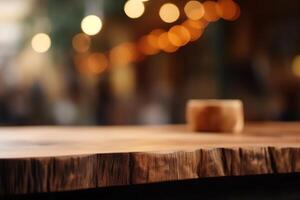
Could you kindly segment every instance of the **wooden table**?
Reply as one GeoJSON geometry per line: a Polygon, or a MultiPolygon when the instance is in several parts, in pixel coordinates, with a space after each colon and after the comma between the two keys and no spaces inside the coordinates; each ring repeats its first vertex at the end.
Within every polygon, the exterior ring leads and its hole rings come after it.
{"type": "Polygon", "coordinates": [[[113,186],[144,184],[205,178],[210,177],[238,176],[300,172],[300,123],[261,123],[259,124],[247,124],[244,132],[240,134],[196,133],[188,132],[184,125],[162,126],[102,127],[25,127],[17,128],[9,127],[0,129],[0,195],[68,191],[113,186]]]}

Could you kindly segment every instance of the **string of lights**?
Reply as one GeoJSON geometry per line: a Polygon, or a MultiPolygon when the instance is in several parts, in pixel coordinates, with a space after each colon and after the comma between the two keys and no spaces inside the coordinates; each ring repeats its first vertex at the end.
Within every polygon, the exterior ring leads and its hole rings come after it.
{"type": "MultiPolygon", "coordinates": [[[[110,50],[104,53],[98,52],[88,52],[91,45],[91,36],[97,35],[102,30],[102,21],[97,15],[89,15],[83,18],[81,22],[81,28],[84,33],[79,33],[73,37],[72,45],[75,52],[74,59],[74,63],[77,69],[80,73],[91,74],[100,74],[110,66],[125,65],[145,59],[145,57],[157,54],[160,52],[172,53],[191,42],[198,40],[202,35],[205,29],[209,23],[215,22],[221,19],[232,21],[236,20],[240,15],[240,9],[237,3],[232,0],[225,0],[198,2],[200,1],[191,0],[186,3],[183,10],[187,19],[182,23],[171,26],[169,30],[155,29],[148,34],[142,36],[134,42],[124,42],[114,47],[110,50]]],[[[180,10],[174,3],[165,3],[160,7],[159,12],[160,19],[165,23],[174,23],[180,18],[180,10]]],[[[145,10],[145,4],[146,0],[128,0],[124,5],[124,13],[130,18],[135,19],[141,17],[145,10]]],[[[51,40],[49,36],[43,32],[33,37],[32,42],[32,46],[35,51],[42,53],[46,52],[51,47],[51,40]]]]}

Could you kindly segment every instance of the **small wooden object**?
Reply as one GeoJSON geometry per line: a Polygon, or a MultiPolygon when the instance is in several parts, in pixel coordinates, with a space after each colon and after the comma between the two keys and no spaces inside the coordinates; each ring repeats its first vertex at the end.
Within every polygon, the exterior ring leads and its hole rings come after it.
{"type": "Polygon", "coordinates": [[[190,100],[187,105],[186,116],[188,126],[191,131],[206,132],[225,132],[234,133],[241,132],[244,126],[243,106],[241,100],[190,100]]]}

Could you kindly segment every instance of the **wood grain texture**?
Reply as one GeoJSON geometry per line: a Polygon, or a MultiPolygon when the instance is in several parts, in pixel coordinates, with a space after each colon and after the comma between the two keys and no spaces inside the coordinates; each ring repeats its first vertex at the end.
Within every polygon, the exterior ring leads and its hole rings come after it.
{"type": "Polygon", "coordinates": [[[45,192],[52,192],[100,187],[146,183],[223,176],[237,176],[261,174],[300,172],[300,124],[270,123],[263,124],[248,124],[244,132],[240,135],[205,133],[196,133],[188,132],[185,126],[129,127],[109,127],[103,128],[93,127],[89,128],[81,127],[38,127],[16,128],[0,128],[0,194],[15,194],[45,192]]]}
{"type": "Polygon", "coordinates": [[[238,133],[242,131],[244,127],[244,119],[243,104],[241,100],[211,100],[213,99],[207,100],[201,100],[193,99],[188,101],[186,108],[186,118],[187,124],[190,130],[198,132],[227,132],[238,133]]]}

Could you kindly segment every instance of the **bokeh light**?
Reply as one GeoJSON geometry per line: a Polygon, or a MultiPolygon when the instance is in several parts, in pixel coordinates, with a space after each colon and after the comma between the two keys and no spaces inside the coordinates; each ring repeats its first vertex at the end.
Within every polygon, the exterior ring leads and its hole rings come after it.
{"type": "Polygon", "coordinates": [[[192,0],[194,1],[191,1],[187,2],[184,8],[185,13],[187,17],[193,20],[198,20],[202,18],[204,16],[205,12],[204,8],[202,4],[200,2],[196,1],[192,0]]]}
{"type": "Polygon", "coordinates": [[[82,53],[85,52],[89,50],[91,44],[91,40],[89,36],[83,33],[78,33],[80,34],[75,35],[72,40],[72,45],[75,51],[80,52],[78,53],[82,53]]]}
{"type": "Polygon", "coordinates": [[[192,28],[199,29],[203,29],[207,27],[208,23],[207,21],[203,19],[204,20],[193,20],[187,19],[189,20],[186,20],[183,24],[192,28]]]}
{"type": "Polygon", "coordinates": [[[190,40],[191,38],[189,31],[183,26],[181,25],[178,25],[174,26],[169,30],[168,35],[169,40],[171,43],[173,45],[178,47],[186,45],[190,40]]]}
{"type": "Polygon", "coordinates": [[[151,32],[148,36],[147,39],[148,37],[148,41],[151,46],[155,48],[159,49],[158,40],[159,36],[166,31],[163,30],[161,29],[156,29],[152,31],[151,32]]]}
{"type": "Polygon", "coordinates": [[[180,16],[180,12],[178,8],[175,4],[169,3],[167,3],[162,5],[159,11],[159,15],[162,20],[167,23],[172,23],[176,21],[179,17],[180,16]]]}
{"type": "Polygon", "coordinates": [[[142,1],[140,0],[130,0],[126,2],[124,6],[124,11],[127,16],[131,18],[138,18],[142,16],[145,10],[145,7],[142,1]]]}
{"type": "Polygon", "coordinates": [[[33,37],[31,41],[31,45],[34,51],[39,52],[37,53],[42,53],[46,52],[50,49],[51,45],[51,40],[49,36],[45,33],[39,33],[37,34],[33,37]]]}
{"type": "Polygon", "coordinates": [[[233,21],[231,20],[235,20],[239,17],[240,13],[240,9],[238,5],[232,0],[219,0],[218,3],[218,10],[219,14],[223,19],[233,21]]]}
{"type": "Polygon", "coordinates": [[[218,9],[218,4],[216,2],[212,1],[205,1],[203,4],[204,10],[205,10],[204,14],[204,18],[209,22],[213,22],[217,21],[220,17],[218,9]]]}
{"type": "Polygon", "coordinates": [[[186,20],[183,24],[186,24],[184,25],[195,29],[202,29],[206,28],[206,27],[208,24],[209,23],[205,20],[204,19],[200,20],[189,20],[191,19],[186,20]]]}
{"type": "Polygon", "coordinates": [[[200,38],[203,33],[205,26],[204,24],[199,21],[190,20],[186,20],[182,25],[189,31],[190,35],[190,41],[195,41],[200,38]]]}
{"type": "Polygon", "coordinates": [[[108,60],[104,54],[100,53],[91,53],[93,54],[89,55],[87,62],[89,71],[90,72],[93,74],[99,74],[105,70],[108,66],[108,60]]]}
{"type": "Polygon", "coordinates": [[[241,10],[238,4],[236,4],[236,12],[234,17],[228,20],[232,21],[236,20],[240,17],[241,13],[241,10]]]}
{"type": "Polygon", "coordinates": [[[108,58],[103,54],[98,52],[96,53],[91,53],[93,54],[87,53],[76,54],[74,57],[74,63],[79,73],[85,75],[96,75],[101,73],[107,68],[109,63],[108,58]]]}
{"type": "Polygon", "coordinates": [[[125,42],[113,48],[110,52],[110,61],[113,65],[118,66],[128,65],[130,62],[134,62],[138,60],[139,57],[138,50],[135,44],[130,42],[125,42]]]}
{"type": "Polygon", "coordinates": [[[155,29],[149,34],[145,36],[144,36],[140,39],[138,44],[139,48],[143,54],[148,55],[152,55],[157,54],[160,50],[158,43],[158,39],[160,35],[165,31],[161,29],[155,29]]]}
{"type": "Polygon", "coordinates": [[[94,15],[91,15],[87,16],[82,20],[81,25],[82,31],[88,35],[95,35],[100,32],[100,31],[102,28],[102,22],[100,18],[98,16],[94,15]]]}
{"type": "Polygon", "coordinates": [[[168,34],[169,33],[165,32],[161,34],[158,39],[158,44],[161,50],[166,51],[164,52],[170,53],[175,52],[178,48],[179,47],[175,46],[171,43],[169,39],[168,34]]]}
{"type": "Polygon", "coordinates": [[[155,48],[154,48],[150,45],[148,41],[148,37],[146,36],[144,36],[140,38],[137,44],[139,50],[142,54],[147,55],[153,55],[159,52],[159,49],[155,48]]]}
{"type": "Polygon", "coordinates": [[[300,55],[299,55],[295,57],[292,62],[292,70],[293,74],[299,77],[300,77],[300,55]]]}

